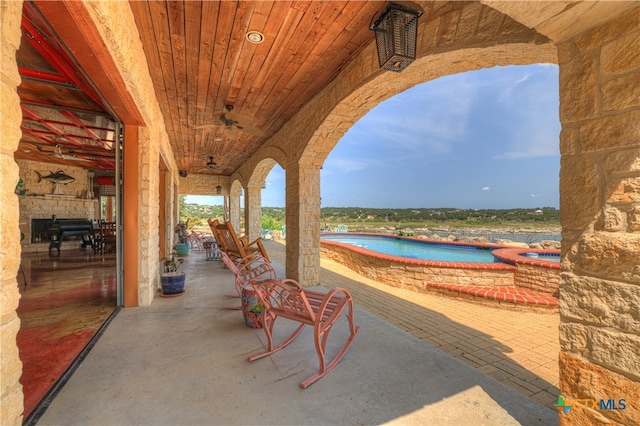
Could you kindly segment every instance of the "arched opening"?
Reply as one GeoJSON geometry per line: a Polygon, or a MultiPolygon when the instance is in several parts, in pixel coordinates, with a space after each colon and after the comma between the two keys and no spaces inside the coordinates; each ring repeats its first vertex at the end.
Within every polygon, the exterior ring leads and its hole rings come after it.
{"type": "MultiPolygon", "coordinates": [[[[559,208],[559,106],[558,69],[556,65],[539,64],[535,65],[498,67],[445,76],[413,87],[395,95],[375,106],[350,128],[328,155],[321,170],[322,218],[324,228],[333,231],[339,223],[347,224],[349,230],[388,234],[393,234],[400,223],[410,222],[419,237],[432,239],[435,232],[449,226],[447,234],[463,231],[462,235],[473,236],[473,232],[488,227],[501,234],[500,225],[510,233],[513,227],[503,221],[516,222],[516,216],[505,215],[519,208],[529,209],[531,216],[517,217],[521,228],[530,228],[534,223],[534,212],[541,207],[559,208]],[[492,222],[490,216],[479,219],[478,210],[485,216],[490,212],[499,217],[492,222]],[[455,211],[460,212],[461,219],[444,220],[455,211]]],[[[385,281],[385,272],[358,260],[358,265],[345,264],[369,278],[376,276],[389,293],[400,297],[393,287],[414,288],[415,309],[424,312],[425,322],[434,314],[446,315],[452,322],[428,325],[440,331],[426,332],[424,324],[403,324],[401,317],[388,319],[394,324],[545,405],[552,404],[558,393],[558,312],[520,312],[505,306],[482,306],[462,300],[441,301],[443,295],[416,288],[394,276],[385,281]],[[549,329],[544,343],[513,337],[528,319],[549,329]],[[472,312],[482,308],[495,312],[497,321],[505,321],[502,330],[474,322],[472,312]],[[459,330],[459,338],[439,340],[453,326],[459,330]],[[474,334],[478,339],[479,347],[469,347],[470,339],[463,337],[474,334]],[[545,356],[532,361],[542,346],[549,350],[545,356]]],[[[560,226],[557,214],[552,224],[544,223],[541,230],[551,227],[559,240],[560,226]]]]}

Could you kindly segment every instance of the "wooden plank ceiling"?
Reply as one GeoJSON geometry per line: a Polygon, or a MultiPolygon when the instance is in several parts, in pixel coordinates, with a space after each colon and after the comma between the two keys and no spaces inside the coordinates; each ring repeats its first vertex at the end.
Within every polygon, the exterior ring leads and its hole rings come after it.
{"type": "Polygon", "coordinates": [[[373,34],[369,29],[370,20],[387,4],[383,2],[345,1],[130,1],[168,133],[179,169],[194,173],[229,175],[249,158],[272,135],[335,76],[362,48],[373,41],[373,34]],[[264,42],[257,44],[250,43],[245,36],[250,30],[264,34],[264,42]],[[211,156],[218,167],[212,170],[205,166],[211,156]],[[233,106],[232,112],[226,109],[227,104],[233,106]],[[235,126],[229,120],[239,122],[235,126]]]}

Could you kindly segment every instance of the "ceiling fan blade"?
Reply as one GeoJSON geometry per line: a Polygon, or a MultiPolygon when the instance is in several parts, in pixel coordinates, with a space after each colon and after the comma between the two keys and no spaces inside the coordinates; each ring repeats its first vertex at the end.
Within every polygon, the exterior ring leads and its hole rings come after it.
{"type": "Polygon", "coordinates": [[[244,127],[240,130],[253,136],[261,137],[265,135],[265,133],[261,130],[255,127],[249,126],[242,126],[244,127]]]}
{"type": "Polygon", "coordinates": [[[223,115],[226,119],[231,120],[235,122],[240,123],[240,125],[245,125],[252,126],[255,122],[255,118],[249,115],[240,114],[232,111],[231,112],[227,112],[223,115]]]}
{"type": "Polygon", "coordinates": [[[204,129],[218,127],[224,126],[224,123],[220,122],[216,122],[216,123],[200,125],[199,126],[195,126],[192,128],[197,129],[204,129]]]}

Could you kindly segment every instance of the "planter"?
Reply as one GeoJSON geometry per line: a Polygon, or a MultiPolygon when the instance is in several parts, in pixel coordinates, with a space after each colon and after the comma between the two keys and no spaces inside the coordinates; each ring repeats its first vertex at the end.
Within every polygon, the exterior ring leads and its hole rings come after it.
{"type": "Polygon", "coordinates": [[[176,244],[175,248],[176,252],[179,256],[184,256],[188,255],[190,246],[188,243],[183,243],[185,244],[176,244]]]}
{"type": "Polygon", "coordinates": [[[246,325],[251,328],[263,328],[263,313],[262,315],[263,307],[256,292],[251,284],[247,284],[242,287],[241,297],[242,303],[242,310],[246,325]]]}
{"type": "Polygon", "coordinates": [[[183,293],[184,291],[185,278],[186,276],[184,272],[170,272],[161,274],[161,279],[162,291],[163,295],[177,295],[183,293]]]}

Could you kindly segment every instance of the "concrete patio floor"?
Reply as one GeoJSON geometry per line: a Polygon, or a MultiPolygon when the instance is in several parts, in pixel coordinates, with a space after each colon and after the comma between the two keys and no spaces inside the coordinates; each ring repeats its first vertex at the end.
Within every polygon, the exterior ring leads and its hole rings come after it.
{"type": "MultiPolygon", "coordinates": [[[[203,253],[190,253],[186,261],[187,282],[185,295],[174,298],[158,298],[151,307],[123,309],[113,320],[95,346],[54,400],[39,421],[38,425],[198,425],[202,424],[337,425],[391,424],[414,425],[552,425],[558,423],[558,415],[551,405],[541,404],[361,307],[375,303],[370,294],[360,302],[355,293],[356,321],[361,330],[349,352],[333,371],[305,391],[297,385],[317,370],[317,359],[311,336],[312,330],[306,330],[288,347],[270,357],[249,364],[245,357],[261,350],[265,343],[264,331],[245,326],[240,311],[223,310],[223,306],[239,304],[239,300],[223,297],[233,291],[233,275],[218,261],[205,261],[203,253]]],[[[346,324],[338,323],[331,335],[328,352],[338,347],[346,333],[346,324]]],[[[376,291],[378,306],[387,306],[388,314],[394,316],[388,293],[376,291]]],[[[330,288],[340,282],[339,273],[323,270],[323,284],[326,276],[330,288]]],[[[276,263],[284,251],[281,245],[271,241],[268,248],[276,263]]],[[[275,327],[279,336],[295,325],[284,321],[275,327]]],[[[278,273],[283,276],[283,267],[279,262],[278,273]]]]}

